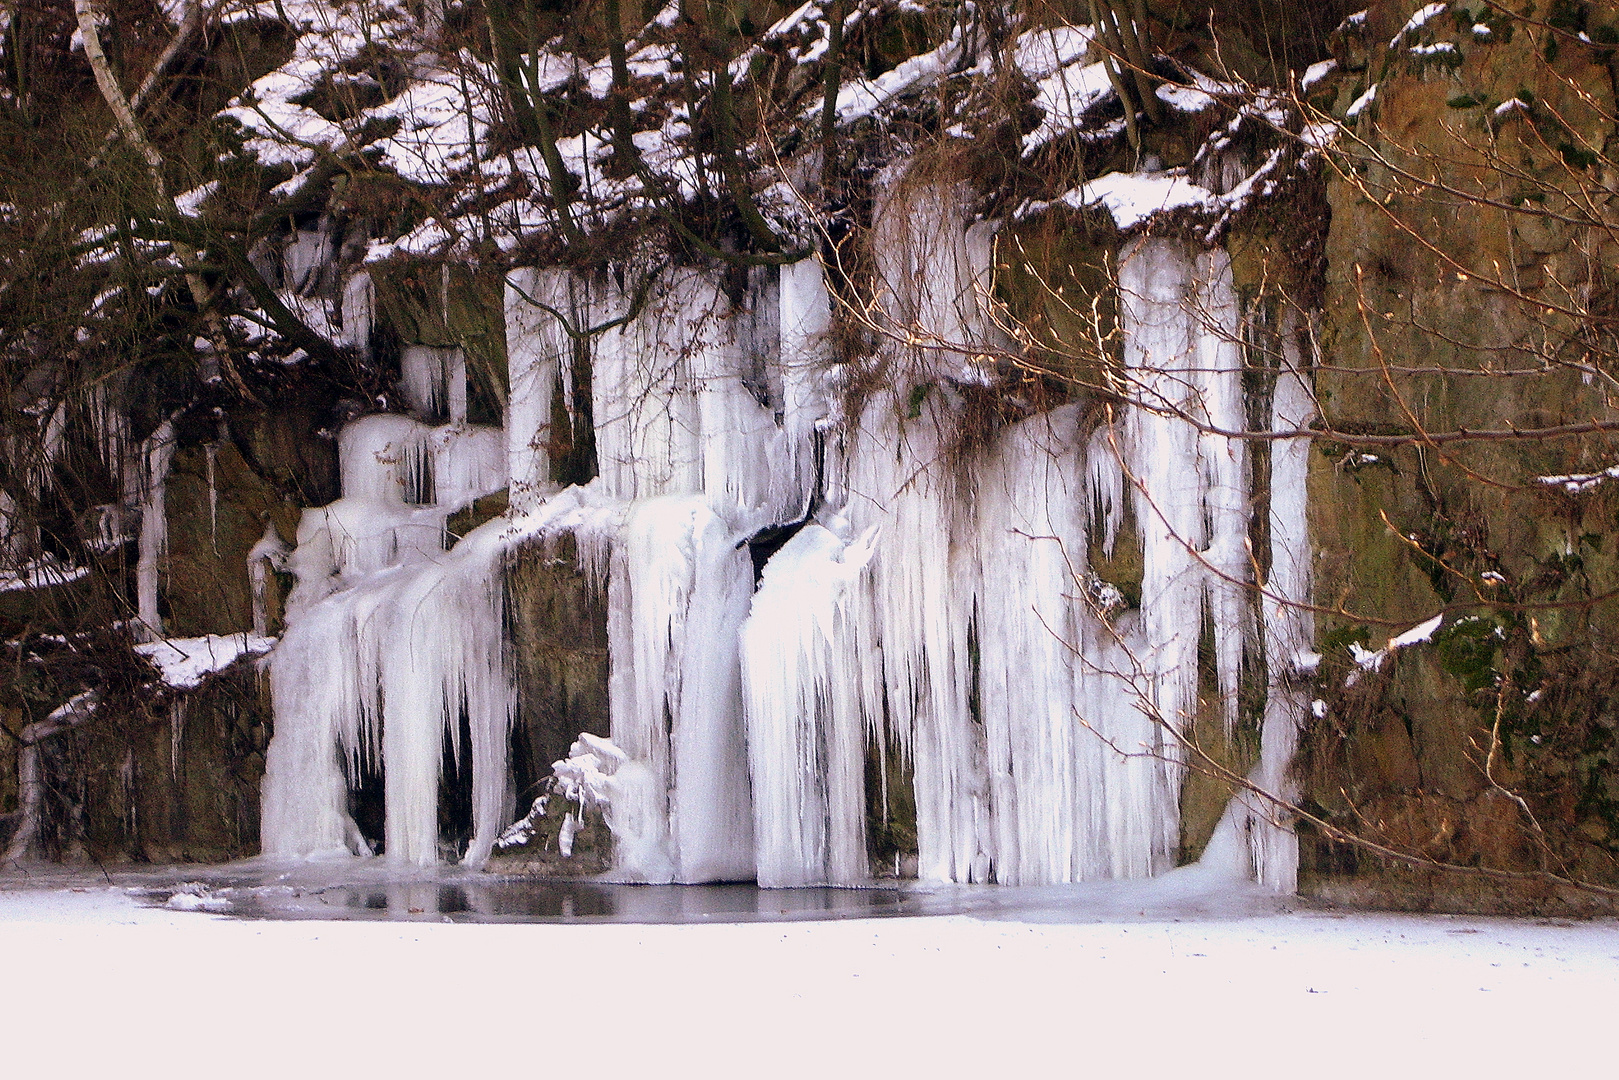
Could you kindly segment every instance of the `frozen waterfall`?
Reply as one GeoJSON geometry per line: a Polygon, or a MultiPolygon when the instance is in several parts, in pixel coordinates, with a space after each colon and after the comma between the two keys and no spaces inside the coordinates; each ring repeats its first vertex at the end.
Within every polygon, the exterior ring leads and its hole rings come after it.
{"type": "MultiPolygon", "coordinates": [[[[1244,319],[1225,254],[1163,237],[1134,241],[1118,254],[1118,394],[1002,421],[972,445],[963,440],[975,391],[996,386],[993,357],[1009,346],[988,316],[996,226],[972,222],[952,188],[888,194],[875,226],[881,325],[906,330],[877,337],[874,355],[846,361],[833,354],[831,294],[818,261],[750,270],[740,290],[701,270],[665,271],[653,282],[551,269],[513,273],[506,303],[510,393],[504,431],[466,425],[466,370],[454,350],[407,349],[401,383],[418,416],[447,415],[447,425],[382,413],[354,421],[341,432],[342,499],[306,512],[289,565],[298,578],[271,671],[277,718],[263,796],[265,852],[286,857],[364,848],[346,801],[367,770],[384,777],[387,857],[414,865],[440,859],[437,804],[443,747],[472,758],[476,830],[465,860],[477,865],[512,812],[506,734],[518,707],[503,611],[507,554],[540,535],[573,534],[582,571],[607,600],[611,741],[626,756],[614,774],[612,815],[620,877],[654,883],[755,879],[767,887],[868,880],[868,822],[886,811],[890,773],[911,784],[921,878],[1034,884],[1159,874],[1180,857],[1183,746],[1198,715],[1261,726],[1254,782],[1282,796],[1304,698],[1293,686],[1312,636],[1304,498],[1308,442],[1282,439],[1257,458],[1238,434],[1253,423],[1296,430],[1311,417],[1307,357],[1289,323],[1259,422],[1245,381],[1244,319]],[[573,396],[588,384],[598,475],[586,488],[551,482],[551,425],[584,412],[573,396]],[[445,549],[447,514],[509,484],[512,509],[445,549]],[[1268,513],[1268,580],[1256,581],[1254,513],[1268,513]],[[1260,671],[1263,716],[1239,716],[1238,687],[1260,671]],[[1104,573],[1127,544],[1139,576],[1123,588],[1104,573]]],[[[1211,851],[1279,890],[1291,889],[1297,851],[1288,825],[1253,795],[1234,800],[1211,851]]]]}

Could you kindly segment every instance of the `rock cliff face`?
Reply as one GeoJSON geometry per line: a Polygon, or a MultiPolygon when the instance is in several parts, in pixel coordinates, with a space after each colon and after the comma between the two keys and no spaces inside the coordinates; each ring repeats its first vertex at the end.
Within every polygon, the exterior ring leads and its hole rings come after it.
{"type": "MultiPolygon", "coordinates": [[[[1359,167],[1337,171],[1326,183],[1333,223],[1327,235],[1318,395],[1330,425],[1343,431],[1425,434],[1405,444],[1318,442],[1311,492],[1320,604],[1337,610],[1321,622],[1324,669],[1339,683],[1354,672],[1344,647],[1381,645],[1385,633],[1446,611],[1444,623],[1422,647],[1399,650],[1344,691],[1306,736],[1301,772],[1322,808],[1391,846],[1460,865],[1558,870],[1589,881],[1614,877],[1615,722],[1606,685],[1614,629],[1611,494],[1594,476],[1609,467],[1609,436],[1590,430],[1609,414],[1607,313],[1611,306],[1613,85],[1612,50],[1565,48],[1563,43],[1611,38],[1612,13],[1598,5],[1438,12],[1414,29],[1401,8],[1384,4],[1339,40],[1336,105],[1372,99],[1346,127],[1365,148],[1359,167]],[[1555,437],[1519,437],[1521,429],[1554,429],[1555,437]],[[1466,430],[1495,436],[1455,439],[1466,430]]],[[[1330,892],[1353,880],[1385,902],[1508,905],[1500,884],[1390,868],[1344,849],[1321,843],[1304,860],[1330,892]]]]}
{"type": "Polygon", "coordinates": [[[1286,891],[1410,907],[1587,910],[1619,881],[1619,705],[1611,704],[1616,601],[1613,218],[1616,14],[1603,4],[1218,4],[920,5],[901,2],[602,4],[254,5],[166,14],[129,0],[118,40],[63,8],[4,30],[6,138],[41,161],[35,180],[8,173],[4,448],[0,832],[7,858],[194,859],[335,849],[669,881],[856,882],[881,874],[1018,884],[1147,874],[1201,858],[1286,891]],[[51,127],[74,112],[104,145],[91,169],[51,127]]]}

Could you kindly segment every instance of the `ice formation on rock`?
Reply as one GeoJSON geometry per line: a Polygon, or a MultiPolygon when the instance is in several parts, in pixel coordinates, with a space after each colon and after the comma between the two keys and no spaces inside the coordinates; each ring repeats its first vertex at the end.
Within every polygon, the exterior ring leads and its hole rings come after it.
{"type": "Polygon", "coordinates": [[[136,573],[138,618],[142,640],[152,640],[162,635],[162,624],[158,609],[159,579],[162,558],[167,546],[166,485],[177,441],[171,424],[165,420],[142,445],[144,470],[142,476],[144,498],[140,505],[141,522],[136,573]]]}
{"type": "Polygon", "coordinates": [[[857,626],[858,580],[871,555],[875,529],[851,540],[847,522],[835,517],[826,524],[809,524],[795,535],[768,562],[741,637],[746,710],[747,755],[752,781],[757,881],[767,887],[862,880],[867,874],[864,774],[865,747],[870,734],[860,698],[857,626]]]}
{"type": "Polygon", "coordinates": [[[490,521],[444,551],[446,515],[477,497],[505,486],[503,433],[459,424],[435,429],[404,415],[375,414],[358,419],[343,429],[339,443],[343,498],[325,507],[305,511],[288,565],[298,579],[287,606],[287,628],[270,667],[277,725],[267,756],[261,831],[266,854],[289,857],[367,848],[347,809],[347,792],[366,769],[384,772],[387,856],[403,864],[430,865],[440,859],[437,806],[442,746],[447,734],[455,754],[470,754],[474,783],[474,837],[464,859],[476,865],[485,858],[508,812],[505,739],[515,702],[503,641],[504,520],[490,521]],[[460,745],[462,717],[470,731],[470,746],[460,745]]]}
{"type": "MultiPolygon", "coordinates": [[[[365,767],[385,773],[388,856],[415,864],[438,858],[435,805],[442,743],[470,722],[478,826],[467,860],[480,861],[511,810],[503,747],[516,703],[501,628],[504,554],[531,536],[572,532],[583,571],[607,595],[612,740],[578,744],[599,764],[621,877],[651,882],[755,879],[769,887],[867,880],[867,808],[885,806],[889,753],[914,787],[920,875],[927,880],[1039,883],[1153,875],[1175,864],[1185,735],[1211,708],[1229,730],[1239,723],[1237,691],[1260,649],[1268,673],[1257,784],[1286,797],[1288,761],[1308,696],[1295,677],[1311,638],[1304,500],[1307,441],[1277,440],[1268,455],[1269,580],[1254,581],[1251,475],[1244,382],[1243,322],[1226,254],[1159,237],[1133,241],[1118,257],[1121,401],[1102,409],[1068,405],[1002,425],[974,446],[962,442],[973,393],[999,378],[989,357],[1006,344],[986,312],[996,228],[969,218],[959,190],[883,181],[876,227],[882,334],[860,395],[829,342],[833,304],[818,260],[750,271],[739,290],[700,270],[664,271],[652,282],[552,269],[512,274],[506,299],[510,395],[504,432],[465,425],[465,366],[452,351],[406,350],[405,396],[420,414],[448,418],[441,429],[399,414],[361,417],[342,431],[343,498],[306,514],[290,564],[298,578],[273,670],[278,725],[265,786],[266,851],[289,855],[358,846],[344,791],[365,767]],[[550,480],[551,425],[580,415],[575,365],[587,361],[599,476],[561,492],[550,480]],[[443,551],[445,513],[509,482],[512,510],[443,551]],[[1140,597],[1134,607],[1090,565],[1094,551],[1110,558],[1127,533],[1140,545],[1140,597]],[[1214,684],[1216,704],[1199,703],[1199,686],[1214,684]]],[[[1291,831],[1261,798],[1235,799],[1209,854],[1286,891],[1297,863],[1291,831]]],[[[1308,360],[1289,327],[1264,423],[1294,431],[1309,420],[1308,360]]]]}

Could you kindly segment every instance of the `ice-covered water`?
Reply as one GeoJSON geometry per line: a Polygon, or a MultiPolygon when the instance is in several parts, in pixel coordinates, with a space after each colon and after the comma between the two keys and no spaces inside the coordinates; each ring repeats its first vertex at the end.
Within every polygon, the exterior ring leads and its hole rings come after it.
{"type": "MultiPolygon", "coordinates": [[[[542,1055],[547,1070],[575,1075],[647,1075],[687,1061],[720,1073],[765,1067],[779,1077],[827,1077],[850,1067],[883,1075],[1058,1075],[1075,1071],[1076,1054],[1102,1072],[1186,1074],[1248,1070],[1252,1059],[1302,1063],[1318,1077],[1602,1075],[1609,1048],[1619,924],[1302,911],[1260,914],[1229,909],[1200,917],[1191,904],[1142,908],[1063,920],[1002,906],[999,917],[865,918],[663,926],[575,917],[572,925],[451,925],[400,893],[406,921],[232,919],[211,911],[138,906],[115,868],[116,888],[95,872],[54,879],[50,890],[0,874],[0,951],[8,960],[0,1007],[17,1033],[6,1062],[23,1075],[143,1075],[173,1066],[129,1051],[158,1031],[180,1031],[189,1058],[255,1076],[295,1075],[311,1065],[358,1075],[452,1075],[469,1067],[523,1073],[542,1055]],[[311,996],[311,987],[341,987],[337,1010],[311,996]],[[637,1019],[627,1026],[596,1018],[605,1010],[637,1019]]],[[[1152,883],[1109,882],[1036,891],[1140,890],[1152,883]]],[[[951,887],[1008,900],[1025,889],[951,887]]],[[[691,887],[641,888],[641,895],[685,895],[691,887]]]]}

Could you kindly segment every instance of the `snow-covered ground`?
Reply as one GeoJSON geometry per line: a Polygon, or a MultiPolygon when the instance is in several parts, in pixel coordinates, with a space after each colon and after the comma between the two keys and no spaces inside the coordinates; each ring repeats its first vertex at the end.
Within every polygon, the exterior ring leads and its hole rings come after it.
{"type": "Polygon", "coordinates": [[[727,925],[448,925],[426,922],[268,922],[143,907],[120,886],[36,887],[8,875],[0,884],[0,1012],[4,1025],[3,1074],[125,1077],[174,1074],[379,1076],[524,1075],[589,1076],[995,1076],[1102,1075],[1395,1076],[1612,1075],[1614,1010],[1619,1004],[1619,924],[1363,915],[1304,910],[1229,918],[1146,916],[1102,922],[1030,922],[1007,910],[995,917],[955,916],[727,925]]]}

